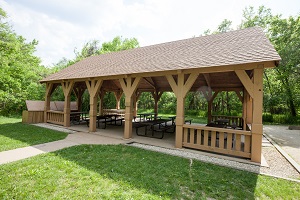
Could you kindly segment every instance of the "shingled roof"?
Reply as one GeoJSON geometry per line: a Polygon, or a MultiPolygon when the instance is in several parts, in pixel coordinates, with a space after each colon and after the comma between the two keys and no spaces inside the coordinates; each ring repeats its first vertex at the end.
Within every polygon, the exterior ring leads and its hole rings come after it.
{"type": "Polygon", "coordinates": [[[241,30],[233,31],[225,33],[198,37],[143,47],[89,57],[45,78],[41,82],[53,81],[57,80],[85,78],[140,73],[155,72],[173,70],[199,68],[217,66],[221,66],[260,62],[271,61],[280,61],[280,57],[260,27],[254,27],[241,30]]]}

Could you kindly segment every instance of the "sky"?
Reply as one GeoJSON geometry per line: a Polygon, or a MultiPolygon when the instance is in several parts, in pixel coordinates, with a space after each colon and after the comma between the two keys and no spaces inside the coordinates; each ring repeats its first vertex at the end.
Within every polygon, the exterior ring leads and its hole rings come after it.
{"type": "Polygon", "coordinates": [[[40,57],[43,65],[50,67],[56,64],[64,57],[72,60],[75,56],[74,52],[75,48],[80,50],[84,44],[92,40],[99,40],[100,43],[109,41],[118,36],[125,38],[137,38],[141,46],[144,46],[188,38],[201,35],[206,29],[216,30],[219,24],[225,19],[232,20],[234,29],[241,23],[242,17],[242,12],[246,7],[251,6],[257,9],[261,5],[271,9],[273,14],[282,14],[283,17],[295,16],[300,14],[300,0],[187,0],[88,0],[0,0],[0,7],[6,11],[8,16],[7,20],[12,26],[16,33],[26,38],[29,43],[34,39],[39,41],[35,55],[40,57]]]}

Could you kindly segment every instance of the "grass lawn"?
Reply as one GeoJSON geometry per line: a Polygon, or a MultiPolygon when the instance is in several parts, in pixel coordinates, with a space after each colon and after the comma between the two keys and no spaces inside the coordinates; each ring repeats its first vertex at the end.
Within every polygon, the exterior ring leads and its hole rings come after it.
{"type": "Polygon", "coordinates": [[[67,135],[67,133],[60,132],[31,125],[21,123],[21,119],[15,118],[9,118],[0,116],[0,152],[17,148],[38,144],[64,139],[67,135]]]}
{"type": "Polygon", "coordinates": [[[210,199],[253,199],[257,198],[264,199],[300,199],[300,184],[288,181],[255,174],[191,160],[123,145],[81,145],[34,157],[24,160],[0,166],[0,199],[210,199]]]}

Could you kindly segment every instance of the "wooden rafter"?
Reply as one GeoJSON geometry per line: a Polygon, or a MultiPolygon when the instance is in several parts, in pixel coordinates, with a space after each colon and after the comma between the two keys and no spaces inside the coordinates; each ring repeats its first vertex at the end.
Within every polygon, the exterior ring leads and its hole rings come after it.
{"type": "Polygon", "coordinates": [[[240,100],[242,103],[243,101],[243,97],[239,91],[235,91],[235,92],[240,100]]]}
{"type": "Polygon", "coordinates": [[[147,80],[149,79],[145,77],[142,78],[154,89],[156,89],[156,86],[151,77],[150,80],[152,81],[147,80]]]}
{"type": "Polygon", "coordinates": [[[211,87],[211,81],[209,73],[204,73],[203,75],[207,84],[208,87],[211,87]]]}
{"type": "Polygon", "coordinates": [[[254,85],[252,81],[248,75],[245,70],[235,70],[235,72],[238,77],[251,97],[253,98],[253,93],[254,85]]]}
{"type": "Polygon", "coordinates": [[[65,96],[69,96],[70,95],[74,85],[74,81],[68,81],[60,83],[62,84],[62,88],[65,96]]]}

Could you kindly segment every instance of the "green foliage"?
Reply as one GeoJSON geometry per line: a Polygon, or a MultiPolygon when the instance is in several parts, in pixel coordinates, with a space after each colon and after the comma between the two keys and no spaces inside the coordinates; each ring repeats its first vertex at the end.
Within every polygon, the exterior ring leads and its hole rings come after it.
{"type": "Polygon", "coordinates": [[[33,125],[23,124],[21,123],[21,119],[9,118],[0,116],[0,152],[22,147],[44,143],[64,139],[68,134],[52,130],[39,127],[33,125]]]}
{"type": "Polygon", "coordinates": [[[113,41],[107,42],[102,43],[102,47],[103,48],[99,49],[99,54],[103,54],[106,53],[119,51],[131,49],[135,48],[139,46],[139,43],[137,39],[135,38],[127,39],[127,38],[123,40],[122,37],[118,36],[111,40],[113,41]]]}
{"type": "Polygon", "coordinates": [[[300,184],[286,180],[256,174],[244,171],[219,166],[198,161],[122,145],[82,145],[68,148],[52,153],[37,156],[24,160],[0,166],[0,199],[7,199],[88,199],[299,199],[300,184]]]}
{"type": "Polygon", "coordinates": [[[48,70],[44,67],[40,65],[40,59],[33,55],[36,49],[37,41],[27,42],[23,37],[16,34],[8,24],[3,22],[2,19],[7,15],[1,8],[0,13],[1,16],[0,21],[0,71],[0,114],[4,115],[8,115],[20,113],[25,107],[25,100],[29,99],[36,100],[40,100],[44,95],[44,86],[38,83],[42,78],[48,74],[48,70]]]}
{"type": "Polygon", "coordinates": [[[281,114],[277,114],[263,113],[263,120],[264,124],[287,124],[291,125],[292,124],[299,125],[300,123],[300,117],[298,116],[295,117],[295,116],[281,114]]]}
{"type": "Polygon", "coordinates": [[[300,107],[300,96],[298,95],[300,90],[300,37],[300,16],[292,17],[285,19],[280,16],[282,15],[272,15],[271,10],[264,7],[265,6],[260,6],[256,13],[253,7],[246,8],[243,13],[244,18],[240,27],[243,28],[255,26],[260,26],[264,28],[270,40],[281,57],[282,59],[278,67],[273,70],[266,70],[264,74],[265,82],[267,86],[267,90],[265,90],[264,101],[265,99],[264,106],[265,110],[273,114],[278,113],[289,115],[295,117],[300,107]]]}

